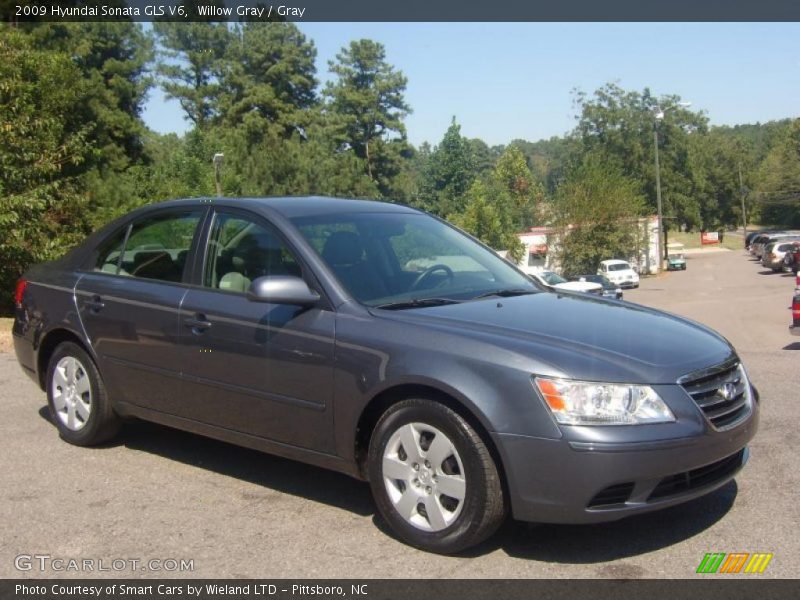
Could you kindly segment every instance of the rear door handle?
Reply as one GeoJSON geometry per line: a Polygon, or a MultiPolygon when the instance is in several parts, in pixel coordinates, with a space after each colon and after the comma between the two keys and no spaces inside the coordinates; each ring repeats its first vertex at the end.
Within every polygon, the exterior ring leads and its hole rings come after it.
{"type": "Polygon", "coordinates": [[[104,308],[104,303],[99,295],[94,295],[91,300],[87,300],[84,304],[91,312],[96,313],[104,308]]]}
{"type": "Polygon", "coordinates": [[[194,331],[198,333],[202,332],[204,330],[209,329],[212,325],[212,323],[206,319],[205,315],[201,314],[198,314],[193,317],[186,318],[184,321],[185,326],[190,328],[194,331]]]}

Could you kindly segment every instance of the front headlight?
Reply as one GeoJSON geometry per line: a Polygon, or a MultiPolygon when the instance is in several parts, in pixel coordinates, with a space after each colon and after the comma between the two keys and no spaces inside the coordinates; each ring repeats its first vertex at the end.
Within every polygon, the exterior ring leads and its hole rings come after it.
{"type": "Polygon", "coordinates": [[[563,379],[535,377],[534,382],[558,423],[572,425],[630,425],[675,422],[675,417],[669,408],[655,391],[650,386],[585,382],[563,379]]]}

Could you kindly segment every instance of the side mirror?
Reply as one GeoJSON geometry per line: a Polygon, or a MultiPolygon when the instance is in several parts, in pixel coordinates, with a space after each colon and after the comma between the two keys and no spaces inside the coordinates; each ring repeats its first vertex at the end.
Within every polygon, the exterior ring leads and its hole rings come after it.
{"type": "Polygon", "coordinates": [[[275,275],[259,277],[250,284],[246,294],[249,301],[305,306],[312,306],[320,300],[320,296],[315,292],[311,290],[302,278],[294,276],[275,275]]]}

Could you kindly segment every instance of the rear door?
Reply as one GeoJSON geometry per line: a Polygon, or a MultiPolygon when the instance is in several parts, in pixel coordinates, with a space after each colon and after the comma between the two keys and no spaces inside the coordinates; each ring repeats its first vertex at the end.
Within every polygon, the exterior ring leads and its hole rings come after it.
{"type": "Polygon", "coordinates": [[[249,284],[258,277],[274,275],[302,275],[311,286],[320,291],[309,272],[276,229],[261,217],[248,212],[219,208],[208,229],[204,266],[198,267],[193,285],[183,300],[180,315],[182,329],[181,346],[186,402],[184,416],[221,427],[280,442],[325,452],[333,452],[332,407],[335,314],[323,305],[312,308],[250,301],[245,297],[249,284]]]}
{"type": "Polygon", "coordinates": [[[138,219],[111,235],[98,249],[78,282],[76,297],[78,311],[87,336],[95,351],[104,380],[114,400],[169,413],[177,412],[181,392],[180,375],[181,363],[176,353],[180,332],[179,307],[187,288],[183,275],[189,272],[187,263],[205,211],[203,207],[155,213],[138,219]]]}

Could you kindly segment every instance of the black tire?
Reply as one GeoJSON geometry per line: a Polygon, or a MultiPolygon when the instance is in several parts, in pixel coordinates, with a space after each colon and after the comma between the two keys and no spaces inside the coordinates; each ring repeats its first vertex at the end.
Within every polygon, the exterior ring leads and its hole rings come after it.
{"type": "Polygon", "coordinates": [[[502,523],[506,515],[506,504],[500,474],[488,448],[479,435],[463,417],[443,404],[425,399],[408,399],[392,406],[382,415],[376,426],[370,441],[368,460],[369,479],[374,499],[381,515],[399,537],[408,544],[427,551],[444,554],[453,554],[480,543],[492,535],[502,523]],[[397,510],[391,500],[382,473],[384,452],[393,434],[408,423],[422,423],[436,428],[449,438],[461,458],[463,466],[466,492],[461,511],[450,525],[438,531],[424,531],[406,520],[397,510]]]}
{"type": "Polygon", "coordinates": [[[121,425],[121,421],[112,408],[101,376],[93,360],[81,346],[72,342],[62,342],[55,350],[49,362],[46,378],[46,389],[51,420],[56,426],[62,439],[69,443],[80,446],[90,446],[99,444],[109,440],[117,434],[121,425]],[[60,361],[70,356],[80,362],[82,376],[87,377],[91,394],[89,415],[80,429],[70,429],[57,412],[54,397],[55,388],[54,379],[56,368],[60,361]]]}

